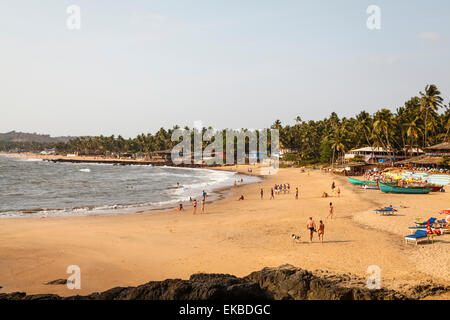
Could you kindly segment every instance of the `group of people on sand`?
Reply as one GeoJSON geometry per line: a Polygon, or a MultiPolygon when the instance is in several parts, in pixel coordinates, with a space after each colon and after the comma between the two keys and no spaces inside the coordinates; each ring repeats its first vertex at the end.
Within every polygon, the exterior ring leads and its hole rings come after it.
{"type": "MultiPolygon", "coordinates": [[[[306,226],[309,231],[309,240],[311,244],[312,242],[314,233],[317,232],[318,234],[319,241],[323,242],[325,226],[322,220],[319,221],[319,227],[317,228],[315,222],[311,216],[308,221],[306,226]]],[[[327,217],[328,219],[330,216],[331,220],[333,218],[334,210],[333,204],[330,201],[329,208],[329,213],[327,217]]]]}
{"type": "Polygon", "coordinates": [[[275,194],[280,194],[281,192],[285,193],[283,194],[290,193],[290,185],[289,183],[287,184],[281,184],[279,185],[275,184],[274,186],[274,190],[275,194]]]}
{"type": "MultiPolygon", "coordinates": [[[[284,190],[284,193],[290,193],[290,184],[286,184],[281,187],[281,185],[275,185],[274,188],[271,188],[270,200],[275,199],[275,194],[279,195],[281,191],[279,190],[284,190]]],[[[299,194],[299,189],[300,188],[296,187],[295,194],[295,199],[298,200],[299,194]]],[[[260,190],[260,199],[263,200],[264,198],[264,191],[262,187],[260,190]]]]}
{"type": "MultiPolygon", "coordinates": [[[[333,194],[337,194],[337,197],[340,197],[341,191],[339,187],[336,188],[335,182],[333,180],[331,187],[331,193],[333,194]]],[[[330,197],[330,193],[329,195],[328,193],[324,191],[325,192],[323,192],[321,197],[324,198],[330,197]]]]}
{"type": "Polygon", "coordinates": [[[318,234],[319,242],[320,240],[323,244],[323,241],[325,226],[322,220],[319,221],[319,227],[317,230],[316,225],[316,224],[312,217],[310,217],[308,221],[306,226],[309,231],[309,235],[310,243],[312,243],[314,232],[317,232],[318,234]]]}
{"type": "MultiPolygon", "coordinates": [[[[205,213],[205,206],[207,195],[207,193],[204,189],[202,193],[201,208],[201,214],[205,213]]],[[[192,197],[190,197],[190,202],[192,203],[193,209],[193,215],[195,215],[197,210],[198,203],[196,199],[192,199],[192,197]]],[[[180,203],[178,208],[176,209],[179,211],[184,211],[184,208],[182,203],[180,203]]]]}

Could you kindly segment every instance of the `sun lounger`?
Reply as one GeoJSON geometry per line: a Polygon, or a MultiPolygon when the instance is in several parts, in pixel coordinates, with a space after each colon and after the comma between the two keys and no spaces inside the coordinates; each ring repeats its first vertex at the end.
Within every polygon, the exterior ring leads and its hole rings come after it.
{"type": "Polygon", "coordinates": [[[397,210],[391,207],[389,207],[382,209],[378,209],[374,210],[377,214],[380,213],[378,214],[387,215],[391,215],[398,211],[397,210]]]}
{"type": "Polygon", "coordinates": [[[428,235],[426,230],[416,230],[416,232],[414,234],[403,237],[405,238],[406,245],[407,244],[410,242],[412,242],[416,244],[417,245],[419,240],[428,239],[428,235]]]}
{"type": "Polygon", "coordinates": [[[383,209],[375,209],[375,211],[383,212],[388,211],[398,211],[392,207],[387,207],[383,209]]]}
{"type": "Polygon", "coordinates": [[[437,218],[432,217],[434,218],[429,218],[427,221],[423,222],[415,222],[415,225],[418,226],[427,226],[428,224],[432,225],[436,222],[437,218]]]}
{"type": "Polygon", "coordinates": [[[450,226],[445,226],[447,227],[444,227],[438,230],[442,231],[441,232],[441,234],[448,233],[450,233],[450,226]]]}
{"type": "MultiPolygon", "coordinates": [[[[417,226],[413,227],[409,227],[409,229],[412,235],[415,231],[420,230],[424,230],[428,232],[428,226],[417,226]]],[[[445,227],[439,226],[437,227],[431,227],[431,230],[436,233],[437,231],[437,234],[441,234],[444,232],[441,230],[445,229],[445,227]]]]}

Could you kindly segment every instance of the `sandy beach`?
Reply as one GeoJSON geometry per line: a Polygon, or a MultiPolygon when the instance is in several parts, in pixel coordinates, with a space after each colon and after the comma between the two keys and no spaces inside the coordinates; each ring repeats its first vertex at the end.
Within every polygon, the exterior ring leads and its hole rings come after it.
{"type": "MultiPolygon", "coordinates": [[[[180,212],[175,210],[144,212],[139,214],[60,218],[1,219],[0,227],[0,292],[55,293],[64,296],[102,291],[117,286],[133,286],[156,280],[171,278],[187,278],[196,272],[225,273],[243,276],[267,266],[273,267],[288,263],[312,271],[316,269],[342,273],[352,273],[364,277],[369,266],[374,264],[381,268],[382,286],[395,289],[429,280],[446,285],[450,285],[450,235],[439,236],[433,244],[405,245],[403,238],[416,217],[441,217],[437,212],[450,206],[450,193],[431,193],[427,195],[391,195],[372,190],[363,190],[347,182],[345,178],[310,170],[303,172],[294,168],[283,169],[259,183],[232,188],[224,199],[206,203],[206,214],[193,215],[191,206],[180,212]],[[81,269],[81,290],[69,290],[65,285],[44,285],[48,281],[67,278],[66,269],[68,265],[78,265],[81,269]],[[312,244],[308,243],[306,221],[311,215],[316,222],[323,220],[325,224],[325,242],[319,243],[316,235],[312,244]],[[276,200],[270,200],[270,188],[279,183],[291,183],[291,193],[276,195],[276,200]],[[400,208],[397,216],[378,216],[371,210],[390,204],[400,208]],[[323,191],[330,193],[333,180],[341,190],[341,197],[320,198],[323,191]],[[333,219],[326,218],[330,201],[334,203],[335,213],[333,219]],[[302,236],[301,243],[295,245],[290,237],[294,233],[302,236]],[[299,200],[295,200],[295,189],[298,185],[300,192],[299,200]],[[259,190],[264,188],[264,200],[260,199],[259,190]],[[245,201],[237,201],[242,193],[245,197],[245,201]]],[[[248,166],[224,168],[247,173],[248,166]]],[[[253,174],[259,174],[254,166],[253,174]]]]}

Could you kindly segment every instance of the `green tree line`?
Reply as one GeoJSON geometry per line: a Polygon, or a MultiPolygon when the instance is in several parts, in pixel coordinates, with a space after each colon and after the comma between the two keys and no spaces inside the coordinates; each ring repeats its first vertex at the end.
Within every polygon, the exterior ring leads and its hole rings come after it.
{"type": "MultiPolygon", "coordinates": [[[[328,117],[322,120],[312,121],[303,121],[299,115],[293,125],[284,125],[277,119],[270,128],[279,130],[281,148],[290,149],[297,159],[304,163],[326,163],[333,162],[342,157],[344,153],[351,149],[367,146],[372,147],[381,147],[396,153],[403,153],[407,155],[414,148],[422,148],[449,140],[450,122],[450,103],[444,104],[441,93],[435,85],[427,85],[418,95],[411,98],[394,111],[384,108],[371,114],[363,110],[354,117],[346,118],[341,118],[334,112],[328,117]]],[[[121,136],[110,136],[78,137],[67,142],[51,143],[28,143],[0,142],[0,150],[7,151],[15,150],[33,152],[49,148],[54,148],[58,154],[77,153],[93,155],[107,155],[113,153],[142,153],[147,154],[151,152],[170,149],[178,142],[171,141],[173,131],[181,127],[175,126],[171,129],[160,128],[156,133],[141,134],[134,138],[125,139],[121,136]]],[[[186,130],[193,130],[185,126],[186,130]]],[[[202,128],[204,132],[209,128],[202,128]]],[[[204,142],[205,148],[208,142],[204,142]]]]}

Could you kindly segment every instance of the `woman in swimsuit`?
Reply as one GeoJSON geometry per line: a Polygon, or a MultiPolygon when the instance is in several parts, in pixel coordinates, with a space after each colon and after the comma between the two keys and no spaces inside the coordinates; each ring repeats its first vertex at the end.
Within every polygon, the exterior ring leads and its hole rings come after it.
{"type": "Polygon", "coordinates": [[[195,198],[193,201],[193,215],[197,214],[196,213],[197,204],[197,200],[195,198]]]}
{"type": "Polygon", "coordinates": [[[319,224],[318,235],[319,239],[323,244],[324,229],[325,227],[322,221],[323,220],[320,220],[319,224]]]}
{"type": "Polygon", "coordinates": [[[332,202],[330,202],[329,207],[330,205],[329,214],[327,217],[327,218],[331,216],[331,220],[332,219],[334,212],[334,208],[332,204],[332,202]]]}

